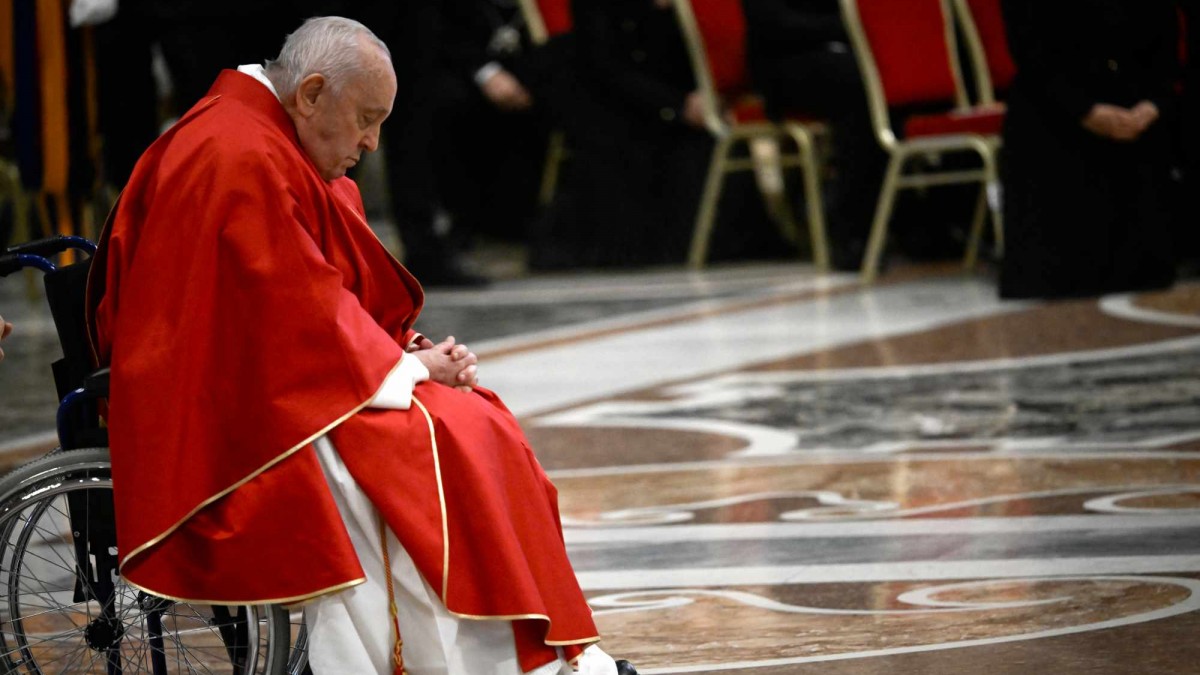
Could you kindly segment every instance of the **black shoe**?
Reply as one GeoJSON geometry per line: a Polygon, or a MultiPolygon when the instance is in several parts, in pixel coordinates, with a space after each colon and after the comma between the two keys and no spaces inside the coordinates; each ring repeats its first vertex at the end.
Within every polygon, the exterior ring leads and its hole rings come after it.
{"type": "Polygon", "coordinates": [[[836,242],[831,245],[831,263],[834,271],[853,272],[860,270],[866,246],[866,241],[859,239],[852,239],[844,242],[836,242]]]}
{"type": "Polygon", "coordinates": [[[447,257],[432,263],[428,262],[416,261],[406,267],[416,277],[423,287],[445,287],[478,288],[488,285],[490,281],[484,276],[468,271],[457,258],[447,257]]]}
{"type": "Polygon", "coordinates": [[[616,663],[618,675],[637,675],[637,671],[633,665],[627,660],[617,660],[616,663]]]}
{"type": "Polygon", "coordinates": [[[530,271],[541,272],[550,272],[577,269],[583,267],[578,257],[569,253],[564,249],[548,243],[531,246],[527,263],[527,267],[530,271]]]}

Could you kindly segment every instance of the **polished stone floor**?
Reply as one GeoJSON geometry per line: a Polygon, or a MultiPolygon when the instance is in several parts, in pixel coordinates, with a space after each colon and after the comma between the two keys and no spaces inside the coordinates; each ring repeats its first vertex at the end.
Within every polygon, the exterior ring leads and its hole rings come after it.
{"type": "MultiPolygon", "coordinates": [[[[1186,282],[1167,292],[1050,303],[999,302],[991,279],[943,267],[894,269],[876,287],[863,290],[851,276],[819,276],[805,265],[759,264],[709,270],[535,277],[502,282],[484,291],[431,292],[420,328],[436,337],[452,332],[479,353],[481,382],[498,391],[526,426],[536,451],[558,485],[569,550],[611,652],[634,661],[642,673],[824,674],[909,673],[997,673],[1176,674],[1200,672],[1200,361],[1200,283],[1186,282]]],[[[50,445],[53,405],[45,365],[53,351],[52,327],[19,281],[0,285],[0,314],[19,323],[0,373],[0,450],[9,462],[50,445]]]]}

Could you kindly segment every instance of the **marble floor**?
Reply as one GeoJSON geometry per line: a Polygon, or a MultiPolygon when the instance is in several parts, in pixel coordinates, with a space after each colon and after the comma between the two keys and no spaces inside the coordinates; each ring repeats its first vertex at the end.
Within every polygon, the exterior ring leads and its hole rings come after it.
{"type": "MultiPolygon", "coordinates": [[[[534,277],[499,283],[483,291],[430,292],[420,329],[436,337],[451,333],[479,353],[481,382],[498,391],[523,422],[544,465],[558,484],[568,547],[611,653],[635,662],[643,674],[990,673],[1182,674],[1200,672],[1200,348],[1200,282],[1185,282],[1166,292],[1051,303],[999,302],[992,280],[948,267],[895,268],[874,288],[862,289],[852,276],[820,275],[799,264],[757,264],[709,270],[534,277]]],[[[0,314],[19,323],[0,373],[0,460],[8,464],[51,445],[53,402],[45,366],[54,347],[49,320],[18,283],[0,284],[0,314]]]]}

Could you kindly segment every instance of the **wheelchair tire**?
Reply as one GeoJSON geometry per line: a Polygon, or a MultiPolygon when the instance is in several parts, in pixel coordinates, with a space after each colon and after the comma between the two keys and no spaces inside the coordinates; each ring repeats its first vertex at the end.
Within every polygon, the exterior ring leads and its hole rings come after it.
{"type": "Polygon", "coordinates": [[[0,480],[0,674],[97,673],[107,675],[166,675],[170,673],[228,673],[234,675],[295,675],[291,668],[306,655],[288,652],[293,632],[304,638],[303,626],[291,624],[288,613],[280,606],[210,606],[178,602],[150,595],[125,583],[117,573],[111,473],[107,448],[91,448],[69,451],[57,451],[21,467],[0,480]]]}

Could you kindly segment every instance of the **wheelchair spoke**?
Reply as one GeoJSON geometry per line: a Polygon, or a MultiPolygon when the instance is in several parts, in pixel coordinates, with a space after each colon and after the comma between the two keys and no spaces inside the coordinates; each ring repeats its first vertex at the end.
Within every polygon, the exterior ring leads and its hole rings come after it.
{"type": "MultiPolygon", "coordinates": [[[[61,652],[60,655],[49,658],[39,658],[38,661],[39,668],[65,660],[70,658],[70,662],[81,661],[85,658],[87,652],[91,651],[85,645],[81,644],[76,648],[67,647],[63,647],[53,650],[53,653],[61,652]]],[[[21,652],[23,649],[9,650],[4,656],[9,656],[21,652]]],[[[69,672],[69,669],[63,668],[64,672],[69,672]]]]}
{"type": "Polygon", "coordinates": [[[287,660],[287,650],[274,641],[282,636],[285,646],[293,628],[282,612],[251,607],[216,611],[205,605],[160,600],[144,594],[114,575],[113,545],[106,499],[111,499],[111,479],[102,467],[108,456],[103,449],[87,449],[46,458],[10,480],[6,493],[18,495],[0,507],[0,671],[48,675],[59,672],[136,675],[160,675],[153,667],[155,660],[165,659],[171,673],[199,675],[274,675],[277,671],[274,659],[287,660]],[[155,650],[148,621],[150,611],[159,612],[161,647],[155,650]]]}
{"type": "MultiPolygon", "coordinates": [[[[51,532],[54,539],[60,544],[69,544],[69,541],[64,536],[62,532],[54,532],[48,529],[44,526],[35,525],[35,530],[49,547],[57,553],[54,546],[54,542],[48,541],[45,532],[51,532]]],[[[58,518],[55,522],[65,523],[69,524],[69,515],[65,510],[58,507],[53,501],[48,506],[48,510],[52,511],[58,518]]],[[[66,559],[60,555],[58,556],[65,568],[73,572],[73,568],[77,561],[73,562],[66,559]]]]}

